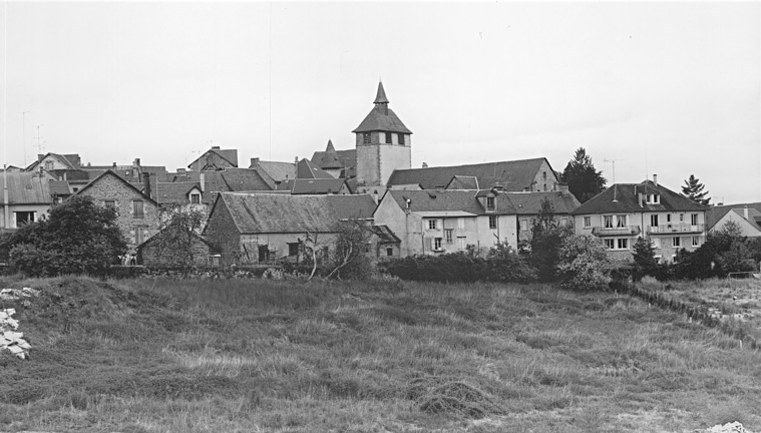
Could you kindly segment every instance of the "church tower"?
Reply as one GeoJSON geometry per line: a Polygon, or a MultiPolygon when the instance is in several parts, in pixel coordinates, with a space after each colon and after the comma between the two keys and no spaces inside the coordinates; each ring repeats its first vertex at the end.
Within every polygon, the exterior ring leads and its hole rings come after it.
{"type": "Polygon", "coordinates": [[[353,132],[356,136],[356,156],[357,162],[356,173],[358,192],[365,192],[383,194],[390,176],[395,169],[411,169],[411,132],[388,106],[389,102],[382,84],[380,81],[374,103],[374,107],[357,128],[353,132]]]}

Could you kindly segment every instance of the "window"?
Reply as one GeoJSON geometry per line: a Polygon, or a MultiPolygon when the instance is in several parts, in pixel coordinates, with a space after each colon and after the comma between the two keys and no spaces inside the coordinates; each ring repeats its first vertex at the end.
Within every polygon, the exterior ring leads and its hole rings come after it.
{"type": "Polygon", "coordinates": [[[681,213],[679,215],[679,221],[682,222],[684,221],[684,215],[685,214],[681,213]]]}
{"type": "Polygon", "coordinates": [[[114,200],[105,200],[105,207],[108,209],[115,209],[116,205],[114,200]]]}
{"type": "Polygon", "coordinates": [[[297,242],[293,243],[288,243],[288,256],[297,256],[299,252],[299,244],[300,243],[297,242]]]}
{"type": "Polygon", "coordinates": [[[666,222],[669,223],[671,222],[671,214],[666,214],[666,222]]]}
{"type": "Polygon", "coordinates": [[[451,244],[453,241],[453,229],[445,229],[445,240],[447,244],[451,244]]]}
{"type": "Polygon", "coordinates": [[[614,247],[614,240],[612,239],[604,239],[604,244],[606,249],[613,249],[614,247]]]}
{"type": "Polygon", "coordinates": [[[680,247],[680,237],[673,237],[672,240],[672,246],[675,247],[680,247]]]}
{"type": "Polygon", "coordinates": [[[660,255],[654,255],[654,259],[657,264],[660,264],[662,259],[662,256],[660,255]]]}
{"type": "Polygon", "coordinates": [[[654,227],[657,227],[659,224],[659,217],[657,214],[654,214],[650,215],[650,225],[654,227]]]}
{"type": "Polygon", "coordinates": [[[389,257],[393,256],[393,247],[387,247],[386,250],[386,255],[389,257]]]}
{"type": "Polygon", "coordinates": [[[370,144],[371,142],[371,133],[367,132],[366,132],[364,133],[363,134],[363,144],[370,144]]]}
{"type": "Polygon", "coordinates": [[[404,134],[399,133],[398,136],[398,141],[399,145],[405,145],[405,138],[404,134]]]}
{"type": "Polygon", "coordinates": [[[496,215],[493,215],[489,216],[489,228],[492,229],[496,229],[497,227],[497,217],[496,215]]]}
{"type": "Polygon", "coordinates": [[[487,210],[494,210],[495,208],[495,198],[493,197],[487,197],[486,202],[487,206],[487,210]]]}
{"type": "Polygon", "coordinates": [[[387,144],[391,144],[392,142],[392,133],[388,132],[386,132],[385,135],[385,141],[387,144]]]}
{"type": "Polygon", "coordinates": [[[45,170],[50,171],[54,169],[54,165],[53,161],[45,161],[45,170]]]}
{"type": "Polygon", "coordinates": [[[528,231],[529,229],[529,220],[525,218],[524,218],[520,220],[520,230],[523,231],[528,231]]]}
{"type": "Polygon", "coordinates": [[[431,220],[428,220],[428,229],[433,230],[435,230],[437,227],[437,220],[433,219],[429,219],[431,220]]]}
{"type": "Polygon", "coordinates": [[[15,212],[16,227],[20,227],[23,225],[33,223],[35,220],[35,211],[23,211],[21,212],[15,212]]]}
{"type": "Polygon", "coordinates": [[[437,251],[442,249],[442,238],[438,237],[436,238],[434,238],[434,250],[438,250],[437,251]]]}
{"type": "Polygon", "coordinates": [[[196,193],[192,193],[190,199],[191,197],[191,204],[200,204],[200,194],[196,193]]]}
{"type": "Polygon", "coordinates": [[[457,248],[460,250],[462,250],[466,249],[466,237],[464,236],[458,236],[457,239],[457,248]]]}
{"type": "Polygon", "coordinates": [[[698,247],[700,244],[700,236],[693,236],[692,239],[692,246],[694,247],[698,247]]]}
{"type": "Polygon", "coordinates": [[[548,191],[547,184],[543,184],[543,191],[546,191],[544,192],[548,191]]]}
{"type": "Polygon", "coordinates": [[[617,240],[617,248],[620,249],[628,249],[628,239],[624,238],[620,238],[618,239],[617,240]]]}
{"type": "Polygon", "coordinates": [[[692,215],[691,213],[691,225],[698,225],[698,215],[697,213],[693,213],[692,215]]]}
{"type": "Polygon", "coordinates": [[[608,215],[604,216],[603,215],[604,224],[604,228],[612,228],[613,226],[613,220],[612,216],[608,215]]]}
{"type": "Polygon", "coordinates": [[[660,198],[659,194],[648,194],[647,197],[647,203],[650,204],[659,204],[660,202],[660,198]]]}
{"type": "Polygon", "coordinates": [[[618,228],[622,228],[626,227],[626,215],[618,215],[617,218],[617,226],[618,228]]]}
{"type": "Polygon", "coordinates": [[[141,219],[144,218],[143,205],[143,201],[141,200],[134,200],[132,201],[133,207],[133,217],[141,219]]]}
{"type": "Polygon", "coordinates": [[[584,227],[588,228],[589,227],[591,226],[591,217],[589,216],[585,216],[583,220],[584,227]]]}
{"type": "Polygon", "coordinates": [[[545,171],[543,171],[543,180],[545,180],[546,182],[547,176],[547,172],[545,171]]]}

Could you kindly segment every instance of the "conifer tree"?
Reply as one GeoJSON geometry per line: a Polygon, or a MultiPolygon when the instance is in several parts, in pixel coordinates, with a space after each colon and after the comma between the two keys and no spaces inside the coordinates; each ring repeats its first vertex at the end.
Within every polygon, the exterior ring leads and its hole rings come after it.
{"type": "Polygon", "coordinates": [[[685,184],[682,188],[682,193],[687,197],[700,204],[705,205],[709,205],[710,201],[710,197],[706,197],[709,191],[704,191],[705,186],[692,173],[689,178],[690,179],[685,180],[685,184]]]}
{"type": "Polygon", "coordinates": [[[584,148],[581,147],[575,151],[574,157],[567,165],[561,176],[561,180],[567,184],[570,192],[582,203],[583,203],[602,191],[606,183],[606,179],[602,176],[602,172],[597,170],[593,165],[591,157],[587,155],[584,148]]]}

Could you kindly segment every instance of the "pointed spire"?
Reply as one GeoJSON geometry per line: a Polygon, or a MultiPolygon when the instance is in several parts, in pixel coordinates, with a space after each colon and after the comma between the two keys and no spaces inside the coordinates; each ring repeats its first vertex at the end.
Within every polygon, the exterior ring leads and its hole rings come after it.
{"type": "Polygon", "coordinates": [[[334,146],[332,142],[333,141],[329,139],[326,149],[326,152],[335,152],[335,150],[334,146]]]}
{"type": "Polygon", "coordinates": [[[375,104],[388,104],[389,102],[387,98],[381,81],[379,81],[379,83],[376,97],[374,103],[375,104]]]}

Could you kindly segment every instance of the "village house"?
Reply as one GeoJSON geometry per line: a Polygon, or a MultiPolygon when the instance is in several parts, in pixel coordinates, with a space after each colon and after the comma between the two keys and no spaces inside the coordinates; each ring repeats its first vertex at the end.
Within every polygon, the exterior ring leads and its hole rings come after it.
{"type": "Polygon", "coordinates": [[[255,193],[222,193],[217,195],[202,236],[215,244],[221,255],[221,264],[226,265],[234,264],[247,265],[272,262],[283,259],[297,260],[308,238],[315,242],[318,249],[331,248],[336,237],[336,225],[341,221],[353,220],[370,223],[376,205],[369,195],[302,195],[255,193]]]}
{"type": "Polygon", "coordinates": [[[181,267],[194,266],[201,267],[219,265],[219,256],[215,254],[212,244],[194,232],[186,232],[179,234],[171,227],[166,227],[138,246],[136,259],[138,264],[148,266],[177,266],[181,267]]]}
{"type": "Polygon", "coordinates": [[[47,214],[56,200],[55,191],[67,190],[66,185],[58,182],[50,175],[44,172],[10,172],[4,173],[0,172],[0,188],[5,189],[7,179],[8,202],[3,204],[3,211],[0,215],[0,226],[4,229],[16,229],[26,224],[38,221],[42,216],[47,214]]]}
{"type": "Polygon", "coordinates": [[[498,243],[504,243],[517,250],[521,241],[530,239],[531,222],[541,211],[541,202],[547,199],[555,210],[555,216],[563,223],[571,225],[570,211],[578,205],[578,201],[567,190],[548,193],[513,193],[492,189],[488,190],[388,190],[381,200],[373,216],[376,224],[387,226],[401,241],[400,252],[402,256],[421,254],[436,254],[466,251],[469,247],[484,253],[498,243]]]}
{"type": "Polygon", "coordinates": [[[249,168],[256,170],[265,176],[268,176],[277,187],[283,183],[296,178],[296,166],[298,162],[298,158],[297,157],[293,163],[278,161],[270,161],[262,160],[258,157],[250,158],[250,164],[249,168]]]}
{"type": "Polygon", "coordinates": [[[525,160],[503,161],[453,166],[427,167],[410,169],[395,169],[388,180],[388,187],[392,189],[413,189],[419,187],[423,189],[489,189],[493,187],[498,187],[505,191],[518,192],[540,192],[557,191],[559,182],[555,172],[546,158],[541,157],[525,160]]]}
{"type": "Polygon", "coordinates": [[[729,222],[734,223],[740,231],[742,236],[751,237],[761,237],[761,203],[747,203],[722,206],[714,206],[709,208],[706,214],[706,224],[708,233],[712,233],[724,229],[729,222]]]}
{"type": "Polygon", "coordinates": [[[646,180],[637,184],[614,184],[573,211],[576,233],[597,236],[602,240],[610,258],[615,261],[628,262],[632,260],[633,246],[638,237],[649,239],[655,249],[656,258],[661,261],[674,262],[678,251],[684,249],[690,252],[700,247],[706,239],[706,212],[708,208],[659,184],[655,174],[652,181],[646,180]]]}
{"type": "Polygon", "coordinates": [[[356,177],[356,163],[357,153],[356,149],[340,150],[336,150],[331,140],[329,140],[325,151],[315,151],[311,159],[312,164],[331,174],[334,177],[339,178],[350,179],[356,177]]]}
{"type": "Polygon", "coordinates": [[[146,194],[111,170],[107,170],[81,189],[75,194],[91,197],[97,205],[116,210],[117,216],[117,224],[125,238],[131,252],[135,253],[136,247],[155,234],[159,228],[160,219],[158,203],[150,197],[150,191],[146,194]]]}

